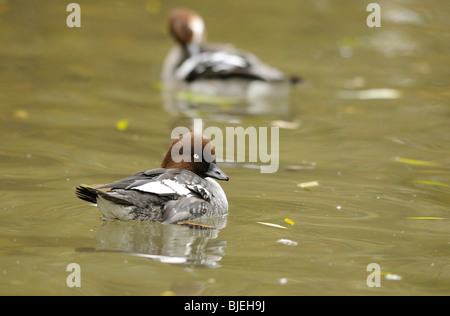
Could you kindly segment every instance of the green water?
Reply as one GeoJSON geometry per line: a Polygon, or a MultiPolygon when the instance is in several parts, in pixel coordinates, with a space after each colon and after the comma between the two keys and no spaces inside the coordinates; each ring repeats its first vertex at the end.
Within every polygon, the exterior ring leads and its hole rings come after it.
{"type": "Polygon", "coordinates": [[[66,4],[59,1],[0,1],[0,9],[0,295],[442,295],[450,295],[450,158],[449,71],[450,61],[449,34],[450,9],[448,1],[381,1],[381,28],[368,28],[365,1],[257,1],[228,1],[220,4],[209,1],[189,1],[189,6],[204,16],[210,42],[233,43],[288,73],[303,76],[307,83],[290,91],[290,115],[233,116],[230,120],[208,117],[203,122],[209,126],[271,127],[277,119],[294,124],[280,130],[278,172],[265,174],[247,164],[222,164],[231,181],[221,184],[229,199],[230,211],[221,231],[200,231],[181,226],[134,222],[102,222],[98,210],[75,197],[74,188],[80,184],[108,183],[139,171],[158,167],[170,142],[170,132],[175,126],[191,124],[183,114],[170,114],[164,109],[159,80],[162,62],[172,43],[167,34],[165,20],[167,12],[186,1],[80,1],[82,28],[74,29],[66,27],[66,4]],[[67,287],[67,267],[72,262],[81,267],[81,287],[67,287]],[[381,268],[381,287],[367,286],[368,264],[377,263],[381,268]],[[282,238],[298,243],[294,247],[278,242],[282,238]],[[299,184],[315,181],[318,185],[304,189],[299,184]],[[115,125],[122,120],[127,123],[121,131],[115,125]],[[269,226],[260,223],[277,224],[285,228],[269,226]]]}

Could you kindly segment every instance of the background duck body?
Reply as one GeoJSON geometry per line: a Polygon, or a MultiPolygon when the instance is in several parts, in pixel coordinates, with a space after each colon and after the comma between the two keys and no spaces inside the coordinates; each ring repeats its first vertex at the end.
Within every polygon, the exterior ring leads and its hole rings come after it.
{"type": "Polygon", "coordinates": [[[162,72],[163,91],[166,107],[170,111],[187,111],[197,107],[201,101],[208,100],[204,103],[223,103],[231,104],[232,111],[243,112],[251,114],[265,114],[270,113],[285,114],[289,112],[288,98],[292,84],[298,82],[299,78],[286,76],[283,72],[263,62],[255,55],[235,48],[229,44],[211,44],[205,42],[204,29],[204,23],[201,17],[194,12],[184,9],[176,9],[169,14],[169,30],[177,45],[170,50],[164,61],[162,72]],[[184,98],[187,94],[191,98],[184,98]]]}

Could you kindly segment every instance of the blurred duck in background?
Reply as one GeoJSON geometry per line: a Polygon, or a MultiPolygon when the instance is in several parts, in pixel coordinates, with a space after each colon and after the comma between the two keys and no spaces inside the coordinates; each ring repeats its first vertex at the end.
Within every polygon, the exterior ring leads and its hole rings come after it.
{"type": "Polygon", "coordinates": [[[187,9],[176,9],[169,13],[168,22],[169,30],[177,45],[171,49],[166,58],[163,66],[162,79],[166,96],[166,105],[169,110],[194,111],[192,114],[196,116],[195,109],[203,104],[215,105],[220,110],[222,104],[227,103],[227,110],[255,114],[284,113],[289,112],[288,99],[291,86],[301,80],[297,77],[286,76],[283,72],[264,63],[253,54],[236,49],[232,45],[216,44],[207,44],[205,40],[205,24],[202,18],[196,13],[187,9]]]}

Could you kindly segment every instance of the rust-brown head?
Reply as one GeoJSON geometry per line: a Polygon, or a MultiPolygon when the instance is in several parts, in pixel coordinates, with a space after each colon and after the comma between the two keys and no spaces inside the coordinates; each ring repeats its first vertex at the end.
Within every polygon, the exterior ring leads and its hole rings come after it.
{"type": "Polygon", "coordinates": [[[216,163],[215,148],[213,143],[209,139],[198,134],[187,133],[174,140],[169,149],[161,165],[162,168],[171,169],[183,169],[188,170],[198,175],[203,178],[208,177],[228,181],[229,179],[227,175],[218,167],[216,163]]]}
{"type": "Polygon", "coordinates": [[[200,53],[200,48],[205,36],[204,33],[204,24],[203,20],[199,15],[192,11],[187,9],[175,9],[170,12],[168,19],[169,29],[171,34],[176,41],[184,48],[185,48],[190,55],[194,55],[200,53]]]}

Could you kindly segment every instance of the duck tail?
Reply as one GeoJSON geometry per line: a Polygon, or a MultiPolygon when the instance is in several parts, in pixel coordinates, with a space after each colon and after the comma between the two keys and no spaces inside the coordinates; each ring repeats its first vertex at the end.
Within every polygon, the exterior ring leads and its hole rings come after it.
{"type": "Polygon", "coordinates": [[[301,77],[297,76],[293,75],[295,76],[290,76],[288,79],[291,84],[293,85],[297,85],[303,83],[304,80],[301,77]]]}
{"type": "Polygon", "coordinates": [[[97,201],[98,191],[94,188],[82,185],[76,187],[76,192],[75,192],[77,197],[85,201],[93,203],[97,203],[97,201]]]}

